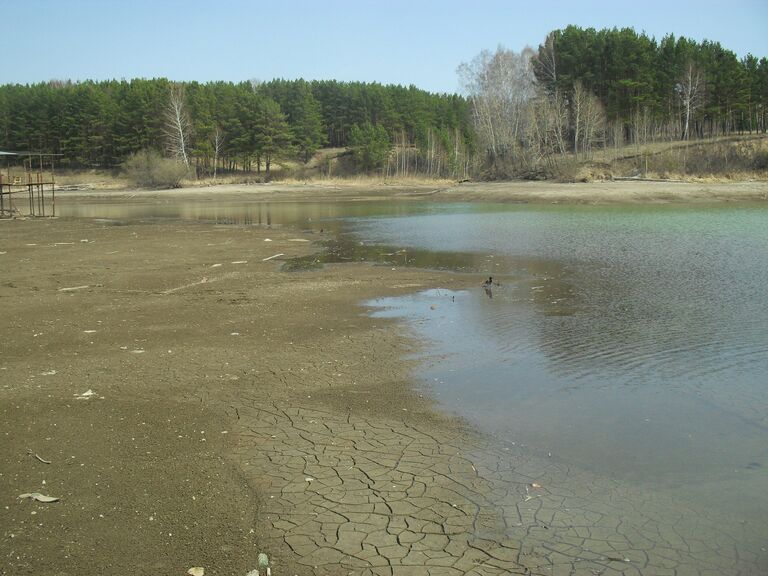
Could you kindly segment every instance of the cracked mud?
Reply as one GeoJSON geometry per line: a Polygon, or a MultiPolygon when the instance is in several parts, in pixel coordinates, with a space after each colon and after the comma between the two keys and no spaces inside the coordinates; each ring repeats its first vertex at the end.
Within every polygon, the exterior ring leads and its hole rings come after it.
{"type": "Polygon", "coordinates": [[[262,512],[273,528],[267,533],[275,548],[284,543],[309,573],[318,575],[347,573],[368,575],[455,574],[711,574],[758,573],[757,558],[742,557],[741,542],[723,535],[724,526],[680,505],[559,466],[527,458],[521,451],[481,447],[466,436],[439,435],[409,423],[348,417],[313,409],[281,408],[274,406],[246,408],[243,417],[253,422],[242,436],[238,452],[250,474],[263,480],[258,483],[266,498],[262,512]],[[275,470],[267,479],[259,475],[262,470],[275,470]]]}

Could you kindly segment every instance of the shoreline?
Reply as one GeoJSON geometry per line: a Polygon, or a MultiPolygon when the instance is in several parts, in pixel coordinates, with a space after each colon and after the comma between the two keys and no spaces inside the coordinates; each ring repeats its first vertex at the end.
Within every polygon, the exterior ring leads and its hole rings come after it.
{"type": "MultiPolygon", "coordinates": [[[[310,272],[280,273],[281,260],[311,254],[322,235],[290,228],[185,222],[112,224],[91,219],[1,221],[0,262],[6,272],[0,284],[0,306],[6,311],[0,331],[6,349],[0,360],[0,435],[8,439],[1,447],[0,498],[4,499],[2,551],[16,574],[119,573],[129,566],[137,574],[182,574],[191,566],[204,566],[207,574],[243,574],[254,568],[257,552],[269,553],[275,574],[327,575],[496,574],[536,572],[555,565],[567,572],[654,570],[659,566],[695,574],[707,567],[726,573],[738,565],[755,574],[760,559],[735,556],[730,539],[721,540],[719,519],[692,516],[690,534],[673,532],[660,520],[670,510],[686,511],[679,502],[526,453],[518,447],[492,444],[459,420],[438,411],[432,399],[413,388],[413,360],[402,359],[417,343],[396,320],[372,319],[359,302],[431,288],[464,289],[476,286],[475,276],[364,264],[338,264],[310,272]],[[18,494],[39,491],[62,499],[52,504],[18,501],[18,494]],[[633,524],[639,509],[643,530],[620,530],[633,524]],[[52,462],[49,466],[31,457],[27,449],[52,462]],[[80,398],[89,389],[96,397],[80,398]]],[[[755,540],[754,526],[744,525],[744,540],[755,540]]]]}
{"type": "Polygon", "coordinates": [[[109,190],[104,189],[61,191],[57,193],[57,199],[66,197],[119,200],[177,198],[247,199],[257,201],[362,201],[385,200],[423,200],[449,202],[499,202],[545,204],[624,204],[761,202],[768,201],[768,181],[708,182],[675,182],[622,180],[585,183],[518,182],[478,182],[455,184],[441,182],[419,184],[394,182],[390,184],[345,182],[290,184],[276,183],[241,185],[229,184],[162,190],[143,190],[139,189],[109,190]]]}

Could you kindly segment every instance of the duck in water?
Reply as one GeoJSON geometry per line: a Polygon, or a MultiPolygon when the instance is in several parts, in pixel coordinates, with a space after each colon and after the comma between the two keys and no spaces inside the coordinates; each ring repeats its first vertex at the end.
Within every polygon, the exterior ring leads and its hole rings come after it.
{"type": "Polygon", "coordinates": [[[492,288],[494,285],[499,287],[499,283],[494,281],[492,276],[490,276],[482,285],[485,291],[486,295],[490,298],[492,298],[492,288]]]}

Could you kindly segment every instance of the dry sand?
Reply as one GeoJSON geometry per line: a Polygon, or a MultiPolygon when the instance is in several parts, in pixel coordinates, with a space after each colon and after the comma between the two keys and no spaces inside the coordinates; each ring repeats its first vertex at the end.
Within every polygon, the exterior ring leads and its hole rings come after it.
{"type": "Polygon", "coordinates": [[[265,201],[348,200],[408,200],[461,201],[586,204],[645,203],[687,203],[749,201],[761,202],[768,200],[768,181],[699,182],[649,181],[630,180],[583,183],[525,182],[469,183],[454,184],[449,182],[402,183],[395,181],[387,183],[349,180],[345,181],[296,183],[236,184],[180,188],[172,190],[89,190],[65,192],[63,196],[83,196],[91,198],[160,199],[166,197],[184,197],[197,199],[212,196],[219,198],[234,197],[265,201]]]}
{"type": "MultiPolygon", "coordinates": [[[[457,421],[435,411],[430,400],[412,391],[412,366],[402,358],[416,343],[393,322],[369,318],[359,304],[364,299],[437,287],[460,289],[477,284],[475,277],[356,264],[290,274],[278,271],[282,260],[312,252],[315,237],[287,229],[190,223],[112,225],[86,220],[0,220],[0,463],[0,575],[184,574],[190,566],[204,566],[207,574],[245,575],[262,549],[271,555],[274,575],[559,574],[697,574],[704,572],[758,574],[765,559],[742,553],[730,538],[722,539],[723,526],[676,503],[524,453],[516,447],[492,445],[457,421]],[[62,499],[53,503],[22,501],[17,496],[35,491],[62,499]]],[[[272,187],[265,197],[302,199],[304,192],[272,187]]],[[[452,199],[463,194],[446,190],[433,195],[452,199]]]]}

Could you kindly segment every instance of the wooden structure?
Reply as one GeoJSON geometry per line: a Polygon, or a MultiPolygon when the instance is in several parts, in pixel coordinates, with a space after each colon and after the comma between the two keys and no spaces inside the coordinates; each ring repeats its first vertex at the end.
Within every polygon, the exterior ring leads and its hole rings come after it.
{"type": "Polygon", "coordinates": [[[0,151],[0,158],[5,160],[5,169],[0,171],[0,217],[12,217],[16,215],[39,216],[55,216],[55,176],[53,158],[59,154],[28,152],[10,152],[0,151]],[[19,201],[19,196],[26,196],[26,200],[19,201]]]}

